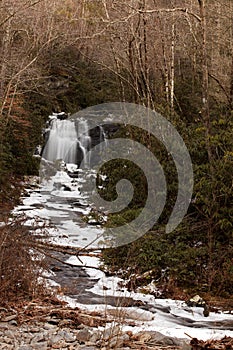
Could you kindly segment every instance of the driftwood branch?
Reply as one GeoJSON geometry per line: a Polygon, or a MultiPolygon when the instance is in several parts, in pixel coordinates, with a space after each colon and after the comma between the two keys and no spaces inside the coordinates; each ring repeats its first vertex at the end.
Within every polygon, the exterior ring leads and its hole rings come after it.
{"type": "Polygon", "coordinates": [[[77,247],[63,246],[55,244],[45,242],[45,243],[34,242],[33,245],[35,249],[49,250],[51,251],[58,252],[69,255],[81,256],[84,255],[95,256],[99,257],[102,255],[99,253],[92,253],[98,251],[98,249],[96,248],[83,248],[77,247]],[[93,254],[91,255],[90,255],[91,253],[93,254]]]}
{"type": "MultiPolygon", "coordinates": [[[[37,248],[37,252],[38,251],[46,256],[63,264],[69,266],[73,268],[74,267],[86,268],[90,268],[98,270],[100,270],[100,268],[98,267],[92,266],[81,264],[79,265],[75,264],[75,265],[62,260],[49,253],[44,251],[45,250],[41,250],[37,248]]],[[[87,254],[85,255],[92,256],[96,256],[96,254],[87,254]]],[[[81,263],[83,262],[79,259],[81,263]]]]}
{"type": "Polygon", "coordinates": [[[97,250],[95,249],[88,249],[57,245],[53,244],[45,243],[39,243],[35,242],[33,245],[33,249],[34,249],[40,253],[51,259],[59,262],[63,264],[71,267],[90,268],[98,270],[100,270],[100,268],[98,267],[86,265],[83,264],[81,258],[80,260],[80,256],[82,256],[101,257],[101,253],[94,253],[91,251],[97,250]],[[80,262],[80,264],[74,264],[64,261],[61,259],[55,256],[52,252],[57,253],[55,252],[59,253],[76,256],[80,262]]]}

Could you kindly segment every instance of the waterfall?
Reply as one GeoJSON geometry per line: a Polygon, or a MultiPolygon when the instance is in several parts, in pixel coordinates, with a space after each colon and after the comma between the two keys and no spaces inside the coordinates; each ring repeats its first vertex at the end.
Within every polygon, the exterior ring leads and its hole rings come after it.
{"type": "MultiPolygon", "coordinates": [[[[99,126],[89,131],[88,121],[82,118],[75,121],[68,119],[62,119],[58,116],[54,114],[50,119],[49,125],[47,131],[45,148],[44,146],[42,157],[47,160],[53,162],[57,160],[62,160],[66,163],[72,163],[80,166],[81,162],[84,168],[90,168],[91,158],[91,148],[100,143],[105,142],[106,139],[103,127],[99,126]]],[[[95,163],[94,158],[93,161],[95,163]]]]}
{"type": "Polygon", "coordinates": [[[90,167],[91,153],[91,138],[89,134],[88,124],[86,120],[82,119],[81,118],[78,122],[77,133],[79,146],[83,152],[83,164],[85,168],[89,168],[90,167]]]}
{"type": "Polygon", "coordinates": [[[103,150],[103,147],[104,145],[107,146],[107,138],[103,127],[100,125],[99,128],[100,133],[99,138],[100,144],[102,145],[101,150],[103,150]]]}
{"type": "Polygon", "coordinates": [[[70,120],[59,120],[54,118],[51,122],[50,130],[48,139],[43,151],[43,157],[49,161],[62,160],[67,163],[76,163],[77,143],[77,135],[74,122],[70,120]]]}

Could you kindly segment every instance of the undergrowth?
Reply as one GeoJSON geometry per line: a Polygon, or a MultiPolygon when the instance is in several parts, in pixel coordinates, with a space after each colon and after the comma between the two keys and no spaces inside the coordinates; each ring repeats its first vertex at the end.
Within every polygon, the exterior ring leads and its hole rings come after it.
{"type": "Polygon", "coordinates": [[[15,218],[5,223],[1,223],[0,230],[0,304],[3,305],[9,301],[17,301],[21,299],[30,299],[38,296],[44,294],[44,288],[42,275],[46,268],[45,261],[42,254],[36,248],[38,241],[38,237],[34,236],[25,225],[25,218],[15,218]]]}

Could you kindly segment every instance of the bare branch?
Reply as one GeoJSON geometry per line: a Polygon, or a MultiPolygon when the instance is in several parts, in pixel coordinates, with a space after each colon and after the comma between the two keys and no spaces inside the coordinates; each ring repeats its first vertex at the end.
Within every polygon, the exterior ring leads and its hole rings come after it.
{"type": "Polygon", "coordinates": [[[209,77],[213,79],[219,86],[225,95],[230,105],[230,102],[231,104],[230,97],[227,91],[223,85],[217,77],[210,73],[208,73],[209,77]]]}
{"type": "Polygon", "coordinates": [[[201,18],[196,14],[192,12],[191,12],[186,8],[165,8],[161,9],[153,9],[145,10],[139,9],[138,12],[139,13],[153,14],[154,13],[163,13],[163,12],[167,13],[182,12],[189,15],[194,17],[194,18],[200,22],[201,22],[201,18]]]}
{"type": "Polygon", "coordinates": [[[14,11],[10,14],[0,23],[0,27],[4,25],[6,23],[17,14],[21,13],[20,12],[20,11],[30,8],[43,1],[45,0],[37,0],[32,3],[29,2],[29,4],[25,6],[23,6],[20,8],[14,11]]]}

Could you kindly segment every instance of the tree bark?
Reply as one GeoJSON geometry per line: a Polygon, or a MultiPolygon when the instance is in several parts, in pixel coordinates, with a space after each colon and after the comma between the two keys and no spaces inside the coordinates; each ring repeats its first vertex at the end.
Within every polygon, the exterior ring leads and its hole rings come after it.
{"type": "MultiPolygon", "coordinates": [[[[171,40],[172,38],[171,45],[171,69],[170,88],[170,104],[171,116],[175,115],[174,114],[174,95],[175,81],[174,83],[175,75],[175,28],[174,17],[174,13],[172,13],[172,19],[171,36],[171,40]]],[[[173,6],[173,3],[172,4],[173,6]]]]}
{"type": "Polygon", "coordinates": [[[202,46],[202,105],[201,114],[205,128],[205,133],[206,149],[208,157],[209,167],[209,174],[211,181],[212,185],[211,194],[206,194],[209,196],[208,211],[208,259],[208,287],[210,292],[212,286],[214,270],[213,269],[213,261],[214,243],[215,239],[214,238],[213,217],[215,213],[214,207],[216,200],[214,184],[215,183],[214,164],[214,157],[211,144],[211,123],[209,105],[209,69],[208,65],[207,42],[207,33],[206,10],[206,0],[198,0],[200,10],[201,24],[202,46]]]}

